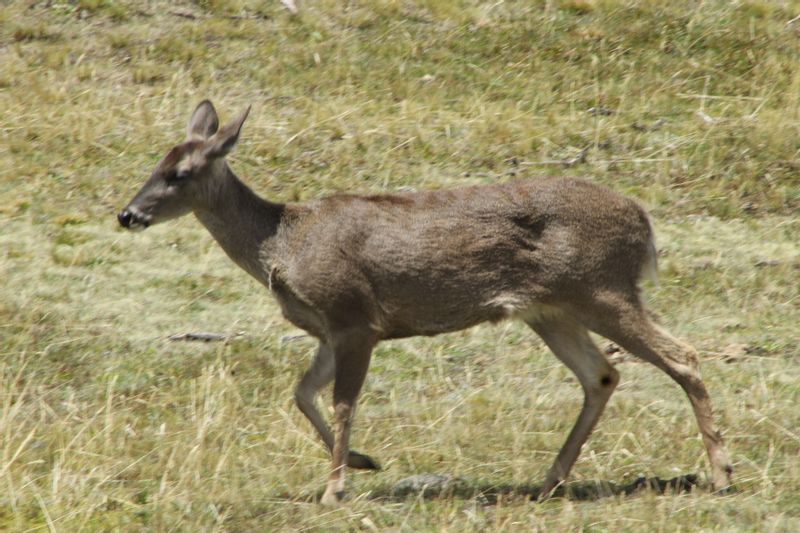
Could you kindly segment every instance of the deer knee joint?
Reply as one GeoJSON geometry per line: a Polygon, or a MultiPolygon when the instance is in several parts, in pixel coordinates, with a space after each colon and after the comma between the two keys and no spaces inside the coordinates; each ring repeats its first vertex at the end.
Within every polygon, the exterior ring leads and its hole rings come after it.
{"type": "Polygon", "coordinates": [[[341,402],[334,405],[334,416],[336,420],[348,421],[352,418],[353,410],[353,406],[348,403],[341,402]]]}

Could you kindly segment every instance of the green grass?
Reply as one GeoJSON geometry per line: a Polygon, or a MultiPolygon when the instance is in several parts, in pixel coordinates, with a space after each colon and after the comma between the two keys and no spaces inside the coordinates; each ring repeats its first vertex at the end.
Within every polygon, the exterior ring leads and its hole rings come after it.
{"type": "Polygon", "coordinates": [[[222,0],[174,3],[92,0],[60,3],[9,2],[0,11],[0,400],[0,529],[72,531],[424,530],[796,530],[800,525],[800,372],[799,368],[800,278],[800,73],[798,1],[676,2],[599,0],[475,2],[455,1],[299,2],[300,14],[292,15],[277,2],[222,0]],[[460,185],[556,174],[584,176],[642,200],[653,213],[660,251],[661,285],[646,288],[651,307],[670,330],[696,344],[735,465],[736,491],[723,497],[708,493],[706,460],[686,399],[673,383],[650,366],[622,359],[622,384],[578,461],[568,486],[574,495],[534,505],[525,498],[526,488],[538,485],[580,409],[578,383],[525,327],[510,323],[442,336],[385,343],[377,349],[355,426],[354,446],[383,462],[383,472],[350,475],[351,501],[333,511],[315,504],[326,477],[327,454],[291,400],[294,382],[310,360],[314,343],[284,322],[267,292],[235,267],[192,217],[134,235],[118,230],[114,217],[170,146],[182,140],[189,111],[204,97],[212,98],[225,119],[252,103],[253,109],[231,164],[259,192],[278,201],[306,200],[341,190],[370,192],[460,185]],[[431,500],[389,496],[396,481],[425,471],[460,476],[475,490],[504,486],[516,490],[497,499],[466,494],[431,500]],[[640,492],[581,499],[579,489],[605,483],[624,485],[642,475],[668,478],[699,473],[700,488],[688,494],[640,492]],[[198,330],[243,334],[216,344],[168,342],[167,335],[198,330]]]}

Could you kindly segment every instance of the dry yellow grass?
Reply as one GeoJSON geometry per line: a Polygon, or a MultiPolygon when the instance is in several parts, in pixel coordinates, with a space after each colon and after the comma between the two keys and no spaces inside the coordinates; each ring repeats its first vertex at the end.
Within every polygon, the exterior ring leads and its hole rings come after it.
{"type": "Polygon", "coordinates": [[[0,11],[0,407],[0,529],[68,531],[429,530],[796,530],[800,524],[800,370],[798,129],[800,90],[795,2],[624,2],[620,1],[506,2],[302,2],[297,17],[274,3],[226,0],[185,3],[95,1],[56,3],[11,2],[0,11]],[[309,362],[313,344],[282,320],[268,293],[235,268],[191,217],[134,236],[117,230],[114,216],[169,146],[181,139],[188,111],[203,97],[211,97],[227,117],[252,102],[254,109],[231,164],[256,190],[278,200],[307,199],[338,190],[378,191],[485,182],[546,174],[584,175],[645,201],[654,214],[661,264],[661,285],[646,290],[660,321],[701,348],[704,369],[735,464],[737,490],[723,497],[707,493],[705,457],[685,398],[673,383],[649,366],[622,360],[622,383],[573,471],[571,496],[534,505],[524,495],[540,481],[578,411],[581,395],[576,381],[525,328],[511,323],[433,338],[386,342],[377,350],[356,423],[354,446],[383,462],[383,472],[351,476],[351,502],[333,511],[314,503],[326,477],[327,454],[291,401],[294,381],[309,362]],[[426,472],[459,475],[476,491],[502,485],[516,490],[503,497],[391,498],[391,488],[400,478],[426,472]],[[668,478],[698,473],[701,487],[690,494],[648,492],[583,499],[577,490],[608,482],[623,485],[642,475],[668,478]],[[196,330],[242,333],[223,344],[173,343],[166,336],[196,330]]]}

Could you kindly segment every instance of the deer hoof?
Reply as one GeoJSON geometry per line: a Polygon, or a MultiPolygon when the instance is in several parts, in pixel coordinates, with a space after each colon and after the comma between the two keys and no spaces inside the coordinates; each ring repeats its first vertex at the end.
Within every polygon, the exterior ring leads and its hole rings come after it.
{"type": "Polygon", "coordinates": [[[368,456],[354,451],[350,451],[348,457],[347,466],[351,468],[371,470],[380,470],[381,468],[379,464],[375,460],[368,456]]]}
{"type": "Polygon", "coordinates": [[[536,498],[536,501],[541,502],[545,501],[549,499],[554,496],[556,489],[561,485],[562,481],[556,480],[552,480],[548,479],[542,486],[539,493],[536,498]]]}

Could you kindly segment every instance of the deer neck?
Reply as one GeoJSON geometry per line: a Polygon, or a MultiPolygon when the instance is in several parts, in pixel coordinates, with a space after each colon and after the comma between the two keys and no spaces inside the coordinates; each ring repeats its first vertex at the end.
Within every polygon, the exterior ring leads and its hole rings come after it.
{"type": "Polygon", "coordinates": [[[270,202],[260,197],[236,177],[226,164],[224,178],[209,191],[204,202],[193,211],[199,221],[204,225],[230,258],[251,275],[263,283],[268,283],[271,258],[276,247],[276,239],[285,205],[270,202]]]}

